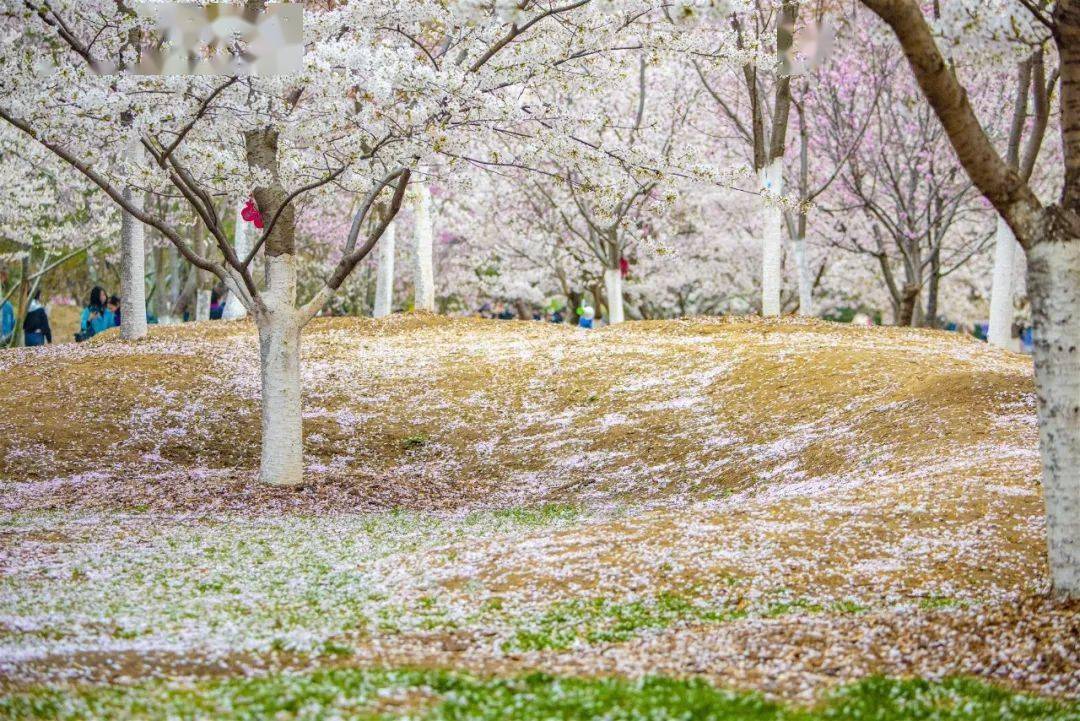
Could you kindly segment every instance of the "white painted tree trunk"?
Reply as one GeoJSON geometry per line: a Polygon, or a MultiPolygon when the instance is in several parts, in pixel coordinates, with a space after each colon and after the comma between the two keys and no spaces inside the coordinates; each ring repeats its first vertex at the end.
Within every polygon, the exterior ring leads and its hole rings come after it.
{"type": "Polygon", "coordinates": [[[1028,251],[1028,292],[1031,299],[1034,330],[1034,354],[1044,491],[1046,504],[1049,562],[1053,587],[1058,594],[1080,598],[1080,240],[1063,241],[1056,239],[1039,243],[1028,251]]]}
{"type": "Polygon", "coordinates": [[[196,299],[196,304],[195,321],[204,321],[209,320],[210,315],[211,293],[210,289],[203,289],[201,288],[197,290],[196,299]]]}
{"type": "Polygon", "coordinates": [[[798,278],[799,306],[799,315],[811,317],[816,315],[813,303],[813,279],[806,251],[806,242],[804,238],[798,238],[793,242],[798,278]]]}
{"type": "MultiPolygon", "coordinates": [[[[126,340],[137,340],[145,337],[147,333],[145,286],[145,237],[143,225],[134,216],[122,211],[121,216],[121,337],[126,340]]],[[[123,192],[125,200],[141,209],[143,202],[143,194],[127,186],[123,192]]]]}
{"type": "Polygon", "coordinates": [[[1015,258],[1018,244],[1012,231],[1004,220],[999,216],[997,222],[988,337],[989,343],[1002,348],[1011,348],[1013,316],[1013,285],[1015,258]]]}
{"type": "Polygon", "coordinates": [[[303,481],[303,448],[300,373],[300,337],[302,325],[299,312],[295,309],[296,277],[294,255],[280,255],[266,258],[268,287],[263,297],[265,307],[258,313],[256,318],[259,335],[262,388],[262,435],[260,480],[265,483],[282,486],[297,486],[303,481]]]}
{"type": "MultiPolygon", "coordinates": [[[[237,204],[233,246],[235,254],[242,260],[250,253],[251,246],[248,222],[242,218],[241,214],[245,203],[237,204]]],[[[246,317],[247,311],[243,303],[235,293],[230,291],[228,294],[222,316],[226,320],[233,320],[246,317]]]]}
{"type": "Polygon", "coordinates": [[[431,215],[431,198],[430,191],[426,184],[420,184],[416,206],[415,221],[416,225],[415,234],[416,251],[415,256],[416,264],[414,276],[414,285],[415,289],[414,306],[416,310],[435,312],[434,272],[433,267],[433,221],[431,215]]]}
{"type": "Polygon", "coordinates": [[[624,322],[623,286],[621,270],[617,268],[607,268],[604,273],[605,288],[608,306],[608,324],[618,324],[624,322]]]}
{"type": "Polygon", "coordinates": [[[395,226],[391,223],[379,240],[379,252],[373,317],[382,318],[390,315],[392,311],[393,298],[394,270],[396,237],[395,226]]]}
{"type": "MultiPolygon", "coordinates": [[[[782,232],[783,218],[782,208],[774,202],[763,198],[761,210],[763,229],[762,268],[762,315],[767,316],[779,316],[781,311],[780,295],[781,289],[782,232]]],[[[778,158],[759,172],[761,190],[776,198],[783,194],[783,158],[778,158]]]]}

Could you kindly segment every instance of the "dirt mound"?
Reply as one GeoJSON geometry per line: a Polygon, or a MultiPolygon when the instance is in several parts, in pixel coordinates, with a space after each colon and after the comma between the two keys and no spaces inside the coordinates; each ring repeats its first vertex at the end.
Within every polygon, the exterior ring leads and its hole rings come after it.
{"type": "Polygon", "coordinates": [[[637,323],[592,332],[545,324],[401,315],[386,320],[324,319],[311,324],[303,343],[306,486],[296,490],[266,488],[255,481],[259,437],[257,340],[250,322],[222,322],[153,329],[148,340],[128,345],[109,332],[87,344],[0,353],[0,674],[22,682],[206,673],[216,663],[229,676],[286,652],[320,664],[447,665],[486,674],[537,670],[584,675],[684,674],[806,701],[839,682],[872,675],[970,675],[1037,693],[1075,697],[1080,691],[1077,606],[1050,601],[1030,360],[948,333],[851,327],[806,320],[710,319],[637,323]]]}
{"type": "Polygon", "coordinates": [[[111,332],[86,344],[0,352],[0,476],[6,509],[92,508],[219,512],[269,508],[300,512],[354,511],[396,507],[438,509],[548,501],[664,503],[675,497],[702,500],[762,487],[860,482],[902,474],[975,478],[986,484],[1030,483],[1038,476],[1031,362],[950,333],[845,326],[809,320],[710,319],[633,323],[592,333],[550,324],[488,321],[410,314],[379,321],[351,318],[318,319],[305,331],[303,350],[305,445],[308,484],[300,490],[263,489],[254,483],[259,441],[257,338],[249,322],[216,322],[152,328],[149,339],[128,345],[111,332]]]}

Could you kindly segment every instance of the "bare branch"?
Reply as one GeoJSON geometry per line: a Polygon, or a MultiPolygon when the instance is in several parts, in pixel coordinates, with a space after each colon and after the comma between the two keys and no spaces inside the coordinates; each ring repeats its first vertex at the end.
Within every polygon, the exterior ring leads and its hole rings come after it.
{"type": "Polygon", "coordinates": [[[1042,214],[1043,206],[1017,170],[1009,167],[997,153],[975,114],[966,91],[949,68],[936,45],[929,27],[917,3],[912,0],[861,0],[864,4],[885,21],[893,30],[900,42],[920,88],[944,127],[961,163],[974,183],[1010,225],[1021,245],[1028,249],[1038,240],[1034,232],[1033,218],[1042,214]]]}

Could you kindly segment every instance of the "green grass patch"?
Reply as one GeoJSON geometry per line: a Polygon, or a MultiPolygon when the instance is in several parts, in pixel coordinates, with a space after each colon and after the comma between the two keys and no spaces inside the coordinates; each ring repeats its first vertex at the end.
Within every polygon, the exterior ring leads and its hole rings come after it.
{"type": "Polygon", "coordinates": [[[905,680],[872,678],[838,689],[819,707],[801,719],[873,719],[877,721],[989,721],[1049,719],[1076,721],[1080,718],[1080,703],[1049,700],[1016,693],[971,679],[957,678],[934,682],[919,679],[905,680]]]}
{"type": "Polygon", "coordinates": [[[402,442],[403,447],[408,450],[412,450],[420,448],[427,444],[428,440],[427,436],[423,434],[413,434],[403,439],[402,442]]]}
{"type": "Polygon", "coordinates": [[[517,529],[537,528],[569,523],[578,520],[582,512],[579,506],[569,504],[549,503],[537,506],[525,506],[471,513],[466,516],[464,522],[466,526],[474,525],[485,522],[517,529]]]}
{"type": "Polygon", "coordinates": [[[666,628],[680,622],[694,621],[719,623],[746,616],[745,610],[698,601],[677,593],[662,593],[652,598],[627,602],[619,602],[603,598],[576,599],[554,603],[544,613],[526,622],[503,647],[507,651],[524,651],[550,649],[567,649],[582,643],[589,644],[623,642],[646,630],[666,628]]]}
{"type": "MultiPolygon", "coordinates": [[[[578,599],[556,602],[538,616],[524,620],[513,636],[503,646],[503,651],[564,650],[580,645],[625,642],[645,631],[663,629],[682,623],[723,623],[747,617],[773,618],[800,612],[809,613],[857,614],[866,611],[864,607],[849,601],[821,604],[800,598],[774,600],[762,606],[751,606],[742,601],[730,602],[703,599],[694,595],[671,592],[664,592],[650,598],[626,602],[602,598],[578,599]]],[[[497,613],[502,609],[500,605],[492,608],[497,613]]]]}
{"type": "Polygon", "coordinates": [[[771,702],[757,694],[722,690],[702,681],[655,678],[636,680],[559,677],[537,674],[522,677],[486,679],[444,672],[337,669],[298,674],[279,673],[263,677],[226,679],[189,684],[155,682],[132,687],[45,688],[0,698],[0,718],[16,721],[70,721],[108,718],[117,721],[214,718],[224,721],[346,719],[364,720],[406,718],[440,721],[529,721],[607,719],[623,721],[642,720],[812,721],[870,719],[880,721],[1074,720],[1080,718],[1080,704],[1051,701],[1009,692],[973,680],[955,679],[937,682],[872,678],[837,690],[810,709],[771,702]]]}
{"type": "Polygon", "coordinates": [[[920,599],[918,604],[921,609],[932,610],[967,606],[967,601],[947,596],[935,596],[924,597],[920,599]]]}
{"type": "Polygon", "coordinates": [[[773,618],[787,615],[801,611],[814,614],[827,612],[839,615],[852,615],[862,613],[869,609],[852,601],[839,601],[828,604],[823,604],[810,601],[806,599],[796,598],[796,599],[771,602],[758,614],[767,618],[773,618]]]}

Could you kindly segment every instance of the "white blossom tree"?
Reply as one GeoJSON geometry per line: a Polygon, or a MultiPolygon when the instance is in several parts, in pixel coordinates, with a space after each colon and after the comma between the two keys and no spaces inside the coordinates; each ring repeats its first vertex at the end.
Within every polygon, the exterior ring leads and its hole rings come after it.
{"type": "Polygon", "coordinates": [[[652,8],[652,3],[637,0],[615,10],[608,3],[536,1],[515,3],[355,2],[326,9],[306,9],[304,70],[295,76],[257,77],[107,75],[101,72],[114,57],[132,61],[131,32],[138,26],[146,43],[154,31],[125,8],[104,0],[3,0],[3,78],[0,82],[0,116],[86,176],[132,217],[162,233],[190,263],[220,279],[254,317],[259,332],[263,390],[261,479],[270,484],[297,485],[303,480],[299,334],[378,242],[400,208],[414,171],[439,155],[452,162],[484,161],[482,137],[515,138],[516,165],[527,168],[538,158],[568,156],[587,164],[597,154],[572,133],[573,119],[548,106],[532,107],[520,99],[553,82],[566,89],[575,76],[564,72],[567,63],[594,63],[604,54],[583,50],[577,40],[585,36],[609,48],[624,29],[652,8]],[[339,259],[314,295],[297,303],[296,199],[331,183],[363,196],[339,259]],[[192,207],[218,254],[200,253],[168,223],[144,209],[129,188],[150,188],[182,197],[192,207]],[[239,255],[214,199],[245,197],[252,194],[266,227],[245,256],[239,255]],[[380,223],[364,224],[376,202],[388,210],[380,223]],[[251,263],[262,254],[266,280],[256,281],[251,263]]]}
{"type": "Polygon", "coordinates": [[[21,326],[30,299],[50,273],[77,257],[95,250],[115,249],[118,224],[114,206],[86,180],[38,146],[26,144],[20,136],[7,127],[0,127],[0,197],[6,199],[0,217],[0,267],[11,265],[8,283],[0,289],[0,303],[11,300],[17,324],[8,342],[15,346],[22,342],[21,326]]]}
{"type": "Polygon", "coordinates": [[[730,20],[735,42],[743,57],[743,62],[733,69],[726,60],[713,63],[713,68],[697,60],[695,65],[699,78],[714,102],[716,112],[725,118],[739,138],[747,142],[752,168],[757,178],[761,202],[759,206],[762,249],[761,284],[761,313],[767,317],[781,314],[782,266],[784,209],[780,201],[784,194],[784,163],[792,104],[793,53],[796,25],[799,19],[800,3],[794,0],[755,0],[750,6],[732,14],[730,20]],[[738,85],[739,96],[734,100],[728,90],[738,85]],[[719,70],[724,77],[717,79],[714,75],[719,70]]]}
{"type": "MultiPolygon", "coordinates": [[[[913,0],[861,0],[895,33],[921,90],[939,118],[966,173],[1011,228],[1028,260],[1027,282],[1034,326],[1034,353],[1050,566],[1053,588],[1061,594],[1080,598],[1080,0],[1058,0],[1052,4],[1029,0],[997,3],[955,3],[956,23],[970,23],[973,17],[987,24],[1036,23],[1048,29],[1060,61],[1061,93],[1061,141],[1065,179],[1057,202],[1044,203],[1018,169],[999,154],[976,114],[965,86],[946,59],[919,4],[913,0]]],[[[963,35],[962,24],[953,34],[963,35]]]]}

